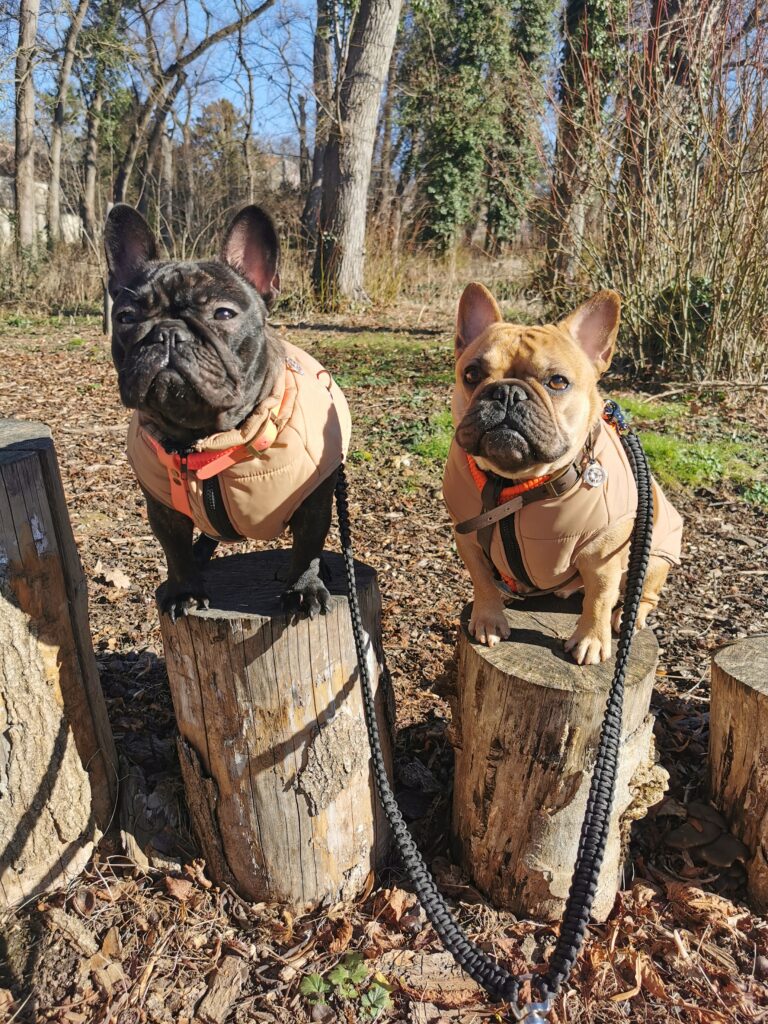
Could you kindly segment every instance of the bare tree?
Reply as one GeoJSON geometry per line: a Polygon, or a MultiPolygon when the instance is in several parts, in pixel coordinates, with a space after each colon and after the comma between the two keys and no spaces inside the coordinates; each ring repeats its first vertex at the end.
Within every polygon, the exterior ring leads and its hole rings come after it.
{"type": "Polygon", "coordinates": [[[316,292],[323,306],[332,307],[342,300],[365,300],[363,281],[364,251],[368,193],[377,120],[383,84],[388,70],[399,22],[402,0],[361,0],[351,31],[348,56],[337,89],[336,111],[325,153],[318,242],[313,269],[313,281],[316,292]]]}
{"type": "Polygon", "coordinates": [[[35,126],[35,90],[33,78],[33,68],[40,0],[21,0],[19,12],[19,32],[15,74],[15,192],[16,214],[16,243],[19,254],[35,254],[37,241],[35,198],[34,134],[35,126]]]}
{"type": "Polygon", "coordinates": [[[326,145],[328,140],[333,93],[333,64],[331,40],[332,16],[329,0],[317,0],[317,18],[313,49],[313,81],[315,108],[315,121],[314,144],[310,181],[301,218],[305,238],[309,252],[315,249],[322,196],[323,169],[326,145]]]}
{"type": "Polygon", "coordinates": [[[69,24],[65,38],[62,59],[58,74],[55,106],[52,124],[50,147],[50,162],[51,168],[47,207],[48,245],[53,248],[57,245],[61,237],[61,159],[67,94],[79,36],[90,5],[90,0],[79,0],[77,8],[69,24]]]}
{"type": "Polygon", "coordinates": [[[202,40],[187,51],[179,54],[162,72],[138,111],[130,139],[116,176],[114,191],[114,202],[125,201],[128,187],[141,146],[154,115],[163,105],[178,79],[189,66],[218,43],[245,28],[274,5],[275,0],[264,0],[261,4],[210,34],[206,34],[202,40]]]}

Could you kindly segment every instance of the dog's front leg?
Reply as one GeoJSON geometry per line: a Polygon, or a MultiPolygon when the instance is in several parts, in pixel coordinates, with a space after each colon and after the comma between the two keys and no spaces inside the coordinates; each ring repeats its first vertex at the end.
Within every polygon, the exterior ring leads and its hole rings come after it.
{"type": "Polygon", "coordinates": [[[287,587],[281,598],[283,606],[289,613],[308,615],[312,620],[319,613],[325,614],[329,606],[330,594],[321,577],[321,557],[331,522],[334,492],[338,472],[334,472],[309,495],[289,520],[293,538],[292,554],[287,587]]]}
{"type": "Polygon", "coordinates": [[[193,554],[193,523],[185,515],[158,502],[144,490],[150,527],[162,546],[166,559],[168,571],[168,579],[160,598],[161,611],[168,614],[174,623],[178,616],[185,615],[191,607],[203,608],[208,606],[209,600],[198,563],[193,554]]]}
{"type": "Polygon", "coordinates": [[[584,595],[582,611],[573,634],[565,643],[565,650],[570,651],[577,664],[597,664],[608,659],[611,654],[611,614],[619,598],[622,573],[622,553],[631,532],[632,525],[631,521],[612,527],[581,551],[574,563],[584,584],[584,595]]]}
{"type": "Polygon", "coordinates": [[[490,647],[509,637],[510,629],[505,616],[503,598],[494,580],[493,570],[482,548],[474,536],[462,535],[454,532],[458,551],[470,574],[473,585],[473,605],[469,628],[472,635],[478,640],[490,647]]]}

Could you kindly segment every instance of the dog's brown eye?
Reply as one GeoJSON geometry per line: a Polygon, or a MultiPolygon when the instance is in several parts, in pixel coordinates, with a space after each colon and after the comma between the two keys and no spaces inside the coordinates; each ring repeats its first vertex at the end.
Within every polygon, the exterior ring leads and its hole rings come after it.
{"type": "Polygon", "coordinates": [[[472,385],[476,385],[481,378],[481,373],[480,368],[476,365],[470,365],[465,370],[463,374],[463,378],[466,383],[472,385]]]}
{"type": "Polygon", "coordinates": [[[227,307],[218,307],[214,312],[214,319],[219,320],[228,320],[234,318],[236,314],[235,311],[227,307]]]}
{"type": "Polygon", "coordinates": [[[565,391],[570,385],[569,379],[559,374],[555,374],[550,377],[546,384],[549,389],[555,391],[565,391]]]}

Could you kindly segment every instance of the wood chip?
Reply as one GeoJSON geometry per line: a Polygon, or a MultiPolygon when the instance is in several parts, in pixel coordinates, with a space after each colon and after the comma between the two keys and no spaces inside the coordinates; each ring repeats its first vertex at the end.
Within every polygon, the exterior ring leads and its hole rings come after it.
{"type": "Polygon", "coordinates": [[[222,959],[205,995],[198,1006],[196,1016],[205,1024],[223,1024],[248,977],[248,965],[240,957],[227,953],[222,959]]]}

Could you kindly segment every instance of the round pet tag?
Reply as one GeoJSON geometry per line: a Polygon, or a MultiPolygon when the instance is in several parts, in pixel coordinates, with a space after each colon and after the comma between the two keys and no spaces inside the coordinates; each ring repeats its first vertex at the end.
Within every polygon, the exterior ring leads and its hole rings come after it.
{"type": "Polygon", "coordinates": [[[607,472],[600,463],[593,459],[589,461],[583,473],[583,478],[586,484],[591,487],[598,487],[603,486],[607,479],[607,472]]]}

